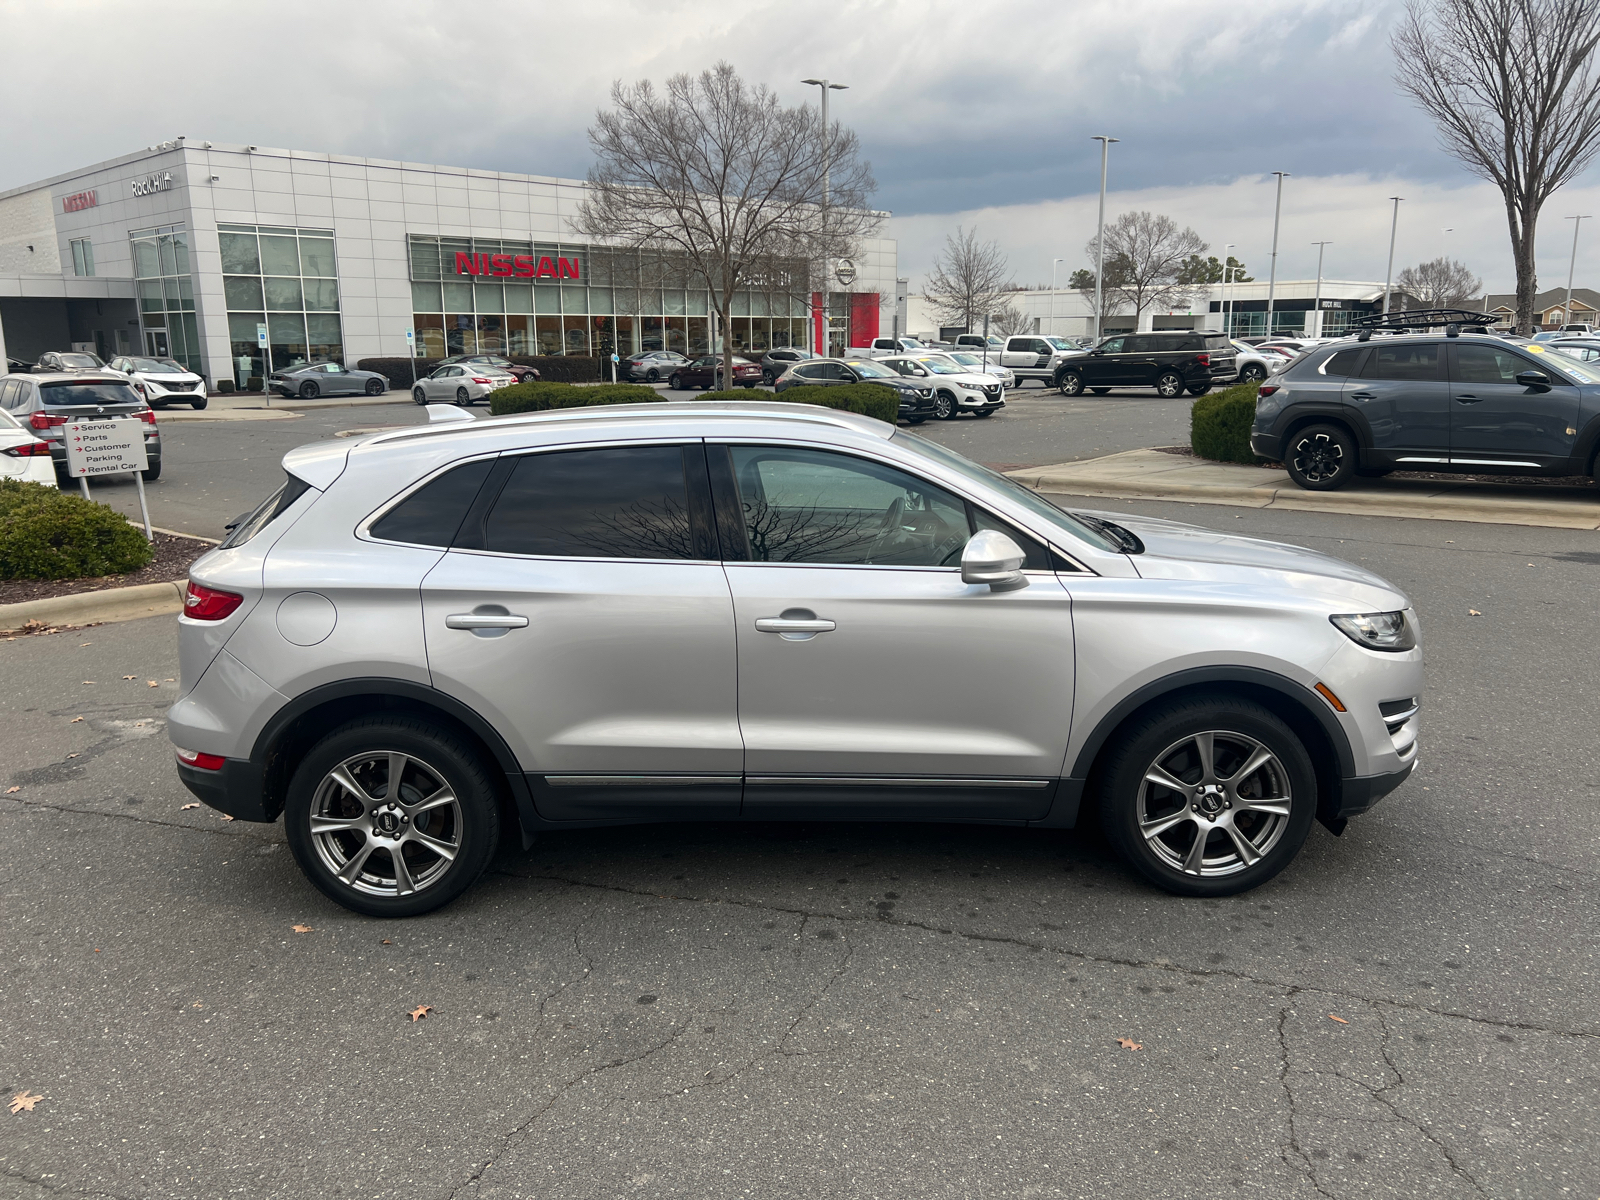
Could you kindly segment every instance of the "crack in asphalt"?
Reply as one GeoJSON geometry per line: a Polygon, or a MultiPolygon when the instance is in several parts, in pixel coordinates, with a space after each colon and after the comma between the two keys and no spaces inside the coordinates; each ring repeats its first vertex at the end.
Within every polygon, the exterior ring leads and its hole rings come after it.
{"type": "Polygon", "coordinates": [[[1287,1032],[1288,1020],[1296,1012],[1292,1001],[1301,989],[1290,987],[1284,998],[1286,1002],[1279,1010],[1277,1025],[1280,1064],[1278,1077],[1287,1110],[1288,1140],[1280,1148],[1280,1156],[1286,1167],[1303,1175],[1319,1195],[1337,1200],[1336,1193],[1327,1190],[1317,1177],[1312,1157],[1300,1144],[1297,1120],[1299,1112],[1293,1089],[1290,1083],[1291,1057],[1287,1032]],[[1298,1162],[1292,1160],[1291,1153],[1298,1162]]]}
{"type": "Polygon", "coordinates": [[[248,821],[232,823],[226,828],[207,828],[176,821],[163,820],[126,813],[87,809],[47,803],[15,796],[0,796],[0,800],[24,807],[76,815],[95,816],[166,828],[185,830],[215,836],[241,837],[270,845],[278,844],[277,840],[250,833],[243,828],[233,828],[232,824],[249,825],[248,821]]]}
{"type": "Polygon", "coordinates": [[[78,1188],[65,1184],[51,1184],[41,1177],[31,1176],[17,1169],[8,1166],[0,1168],[0,1175],[28,1183],[45,1191],[65,1195],[90,1197],[105,1200],[133,1200],[133,1198],[111,1192],[78,1188]]]}
{"type": "Polygon", "coordinates": [[[1387,1083],[1381,1088],[1374,1089],[1359,1080],[1350,1081],[1367,1090],[1373,1098],[1390,1110],[1398,1120],[1414,1129],[1439,1151],[1454,1172],[1470,1183],[1480,1196],[1489,1194],[1474,1176],[1458,1163],[1448,1147],[1429,1129],[1415,1119],[1402,1112],[1397,1103],[1386,1094],[1394,1088],[1406,1086],[1405,1077],[1390,1053],[1389,1046],[1391,1032],[1382,1012],[1381,1002],[1372,1002],[1369,1006],[1378,1019],[1381,1031],[1379,1049],[1388,1071],[1394,1075],[1395,1083],[1387,1083]]]}

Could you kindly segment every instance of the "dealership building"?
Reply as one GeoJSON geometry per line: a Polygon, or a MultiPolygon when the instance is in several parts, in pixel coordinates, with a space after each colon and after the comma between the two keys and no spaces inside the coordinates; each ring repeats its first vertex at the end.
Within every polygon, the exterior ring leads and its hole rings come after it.
{"type": "MultiPolygon", "coordinates": [[[[90,349],[106,360],[121,353],[174,358],[215,382],[231,378],[242,389],[271,371],[324,359],[353,364],[363,358],[467,353],[608,355],[652,348],[705,353],[712,337],[709,295],[672,261],[578,238],[572,224],[585,191],[582,181],[181,139],[0,193],[0,350],[11,360],[31,362],[47,350],[90,349]]],[[[875,335],[894,318],[896,242],[873,238],[850,261],[833,264],[828,293],[796,290],[779,269],[736,298],[726,340],[735,350],[758,354],[775,345],[824,345],[836,354],[875,335]]]]}

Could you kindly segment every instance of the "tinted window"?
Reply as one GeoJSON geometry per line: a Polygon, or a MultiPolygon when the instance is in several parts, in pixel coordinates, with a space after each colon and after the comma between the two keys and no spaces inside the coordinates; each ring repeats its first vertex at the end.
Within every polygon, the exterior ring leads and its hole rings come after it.
{"type": "Polygon", "coordinates": [[[14,407],[18,394],[18,381],[6,380],[0,380],[0,407],[8,409],[14,407]]]}
{"type": "Polygon", "coordinates": [[[83,383],[41,383],[40,388],[42,402],[47,405],[57,406],[139,404],[140,400],[127,384],[113,382],[83,383]]]}
{"type": "Polygon", "coordinates": [[[1128,353],[1149,353],[1161,347],[1157,346],[1157,339],[1145,336],[1126,338],[1121,352],[1128,353]]]}
{"type": "Polygon", "coordinates": [[[256,509],[242,517],[229,527],[228,535],[221,544],[221,548],[235,547],[250,540],[310,489],[310,485],[295,476],[287,475],[285,484],[260,504],[256,509]]]}
{"type": "Polygon", "coordinates": [[[1455,382],[1515,385],[1515,376],[1524,370],[1538,369],[1519,356],[1505,350],[1483,345],[1457,346],[1455,353],[1455,361],[1452,372],[1455,382]]]}
{"type": "Polygon", "coordinates": [[[1100,349],[1107,354],[1119,353],[1123,351],[1124,344],[1127,339],[1118,337],[1108,339],[1102,343],[1100,349]]]}
{"type": "Polygon", "coordinates": [[[1323,370],[1326,375],[1344,377],[1352,375],[1356,372],[1360,359],[1366,352],[1366,347],[1340,351],[1331,356],[1325,363],[1323,370]]]}
{"type": "Polygon", "coordinates": [[[1372,353],[1362,373],[1363,378],[1391,380],[1439,380],[1437,343],[1421,344],[1379,345],[1372,348],[1372,353]]]}
{"type": "Polygon", "coordinates": [[[818,379],[822,378],[823,365],[819,364],[815,365],[802,366],[794,368],[794,374],[798,377],[806,379],[818,379]]]}
{"type": "Polygon", "coordinates": [[[680,559],[694,558],[682,449],[677,445],[611,448],[529,455],[518,460],[485,523],[485,547],[494,552],[550,556],[680,559]]]}
{"type": "Polygon", "coordinates": [[[953,566],[970,534],[965,503],[945,490],[892,467],[836,453],[791,448],[735,447],[731,453],[753,562],[907,566],[953,566]]]}
{"type": "Polygon", "coordinates": [[[1226,351],[1232,349],[1226,336],[1222,334],[1204,336],[1202,340],[1204,349],[1210,351],[1226,351]]]}
{"type": "Polygon", "coordinates": [[[386,540],[443,547],[450,546],[462,521],[493,464],[493,460],[486,459],[461,465],[437,477],[413,493],[371,526],[372,536],[386,540]]]}
{"type": "Polygon", "coordinates": [[[818,368],[811,372],[811,377],[826,380],[839,380],[844,378],[844,370],[838,362],[825,362],[818,368]]]}

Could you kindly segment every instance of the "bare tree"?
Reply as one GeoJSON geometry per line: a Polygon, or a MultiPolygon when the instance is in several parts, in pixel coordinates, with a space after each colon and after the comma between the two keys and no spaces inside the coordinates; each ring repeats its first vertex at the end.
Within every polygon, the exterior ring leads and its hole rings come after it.
{"type": "MultiPolygon", "coordinates": [[[[1105,284],[1101,291],[1102,312],[1096,313],[1094,309],[1096,298],[1096,281],[1094,271],[1085,268],[1076,269],[1069,278],[1069,285],[1083,297],[1090,309],[1091,329],[1100,329],[1103,325],[1103,317],[1115,314],[1120,307],[1119,289],[1125,281],[1126,275],[1125,265],[1113,255],[1108,255],[1105,262],[1105,284]]],[[[1094,257],[1092,238],[1089,247],[1090,258],[1094,257]]]]}
{"type": "MultiPolygon", "coordinates": [[[[1146,309],[1185,306],[1197,285],[1184,279],[1186,261],[1206,251],[1208,245],[1190,228],[1180,229],[1170,218],[1146,211],[1123,213],[1105,229],[1105,291],[1114,294],[1117,303],[1133,308],[1136,325],[1146,309]]],[[[1091,238],[1085,249],[1091,259],[1097,257],[1096,240],[1091,238]]]]}
{"type": "Polygon", "coordinates": [[[990,329],[1003,338],[1033,332],[1035,318],[1025,314],[1023,310],[1012,304],[1006,303],[990,312],[990,329]]]}
{"type": "Polygon", "coordinates": [[[971,331],[997,308],[1009,281],[1009,267],[996,242],[978,243],[976,228],[965,230],[958,227],[957,235],[947,235],[946,247],[935,259],[923,293],[942,324],[960,325],[971,331]]]}
{"type": "Polygon", "coordinates": [[[1594,56],[1600,41],[1600,10],[1588,0],[1408,0],[1407,12],[1393,35],[1397,85],[1436,121],[1442,146],[1475,174],[1496,184],[1504,199],[1516,273],[1516,326],[1532,333],[1536,290],[1535,233],[1542,206],[1553,192],[1579,175],[1600,149],[1600,68],[1594,56]]]}
{"type": "Polygon", "coordinates": [[[1408,267],[1401,271],[1395,281],[1395,288],[1415,298],[1421,307],[1440,308],[1461,308],[1482,289],[1482,281],[1464,264],[1445,255],[1412,267],[1408,267]]]}
{"type": "Polygon", "coordinates": [[[875,184],[854,133],[835,124],[825,130],[816,111],[804,106],[785,109],[767,88],[747,85],[730,64],[722,63],[698,76],[674,75],[659,95],[647,80],[629,87],[613,84],[610,111],[599,111],[588,135],[597,157],[573,226],[580,233],[684,263],[691,285],[709,289],[724,337],[723,387],[731,386],[729,324],[735,293],[754,285],[771,292],[801,294],[824,277],[830,260],[851,255],[860,239],[876,229],[882,217],[865,206],[875,184]],[[831,164],[830,193],[824,204],[824,162],[831,164]]]}

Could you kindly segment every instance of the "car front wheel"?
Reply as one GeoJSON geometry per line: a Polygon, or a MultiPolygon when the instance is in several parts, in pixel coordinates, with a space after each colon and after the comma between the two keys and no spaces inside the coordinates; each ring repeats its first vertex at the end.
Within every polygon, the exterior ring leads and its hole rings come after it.
{"type": "Polygon", "coordinates": [[[192,410],[197,411],[203,410],[207,407],[208,399],[203,397],[193,399],[190,403],[192,410]]]}
{"type": "Polygon", "coordinates": [[[1181,396],[1185,389],[1185,382],[1182,376],[1175,372],[1165,372],[1156,378],[1155,387],[1158,394],[1164,398],[1175,398],[1181,396]]]}
{"type": "Polygon", "coordinates": [[[316,887],[336,903],[367,916],[410,917],[442,907],[470,886],[489,862],[499,838],[499,812],[493,784],[479,757],[454,735],[421,719],[377,716],[354,721],[328,735],[305,756],[290,782],[285,807],[286,834],[298,865],[316,887]]]}
{"type": "Polygon", "coordinates": [[[368,381],[365,386],[365,393],[369,396],[378,396],[383,394],[386,389],[380,380],[374,379],[368,381]]]}
{"type": "Polygon", "coordinates": [[[1074,397],[1082,394],[1085,385],[1083,377],[1078,371],[1065,371],[1058,377],[1057,386],[1059,393],[1065,396],[1074,397]]]}
{"type": "Polygon", "coordinates": [[[681,375],[675,373],[670,377],[668,385],[671,390],[683,390],[683,384],[681,375]]]}
{"type": "Polygon", "coordinates": [[[1348,432],[1341,427],[1330,424],[1314,424],[1298,430],[1289,441],[1289,447],[1285,456],[1285,467],[1291,479],[1300,487],[1308,490],[1329,491],[1343,487],[1355,473],[1358,462],[1357,448],[1348,432]]]}
{"type": "Polygon", "coordinates": [[[425,406],[427,402],[426,394],[422,388],[416,386],[412,393],[415,403],[419,406],[425,406]]]}
{"type": "Polygon", "coordinates": [[[1278,874],[1295,857],[1308,834],[1316,809],[1316,780],[1309,754],[1292,730],[1272,712],[1251,700],[1225,695],[1201,695],[1159,706],[1123,733],[1100,774],[1099,811],[1105,834],[1140,874],[1160,888],[1178,895],[1214,897],[1245,892],[1278,874]]]}
{"type": "Polygon", "coordinates": [[[1240,382],[1245,383],[1253,382],[1259,383],[1265,380],[1267,373],[1264,367],[1259,364],[1250,363],[1240,369],[1239,376],[1240,382]]]}
{"type": "Polygon", "coordinates": [[[941,391],[934,398],[933,417],[942,420],[951,420],[957,415],[958,409],[957,401],[952,393],[941,391]]]}

